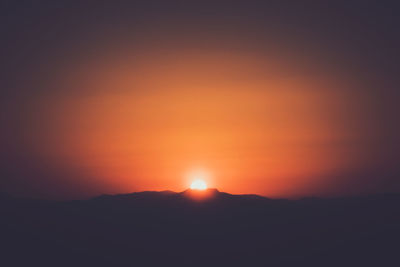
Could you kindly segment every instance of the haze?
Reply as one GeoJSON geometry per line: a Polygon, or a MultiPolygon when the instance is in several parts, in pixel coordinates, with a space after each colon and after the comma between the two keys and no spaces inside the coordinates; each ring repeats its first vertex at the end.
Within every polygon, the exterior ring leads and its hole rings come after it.
{"type": "MultiPolygon", "coordinates": [[[[394,102],[398,78],[393,72],[397,49],[381,45],[380,39],[394,40],[396,30],[386,26],[390,22],[382,21],[377,26],[384,38],[371,29],[353,40],[357,25],[354,20],[366,20],[358,9],[349,8],[350,16],[338,17],[325,13],[323,6],[313,6],[311,11],[299,11],[295,26],[283,5],[276,4],[272,7],[283,16],[273,16],[274,12],[253,14],[259,7],[232,6],[228,9],[218,8],[216,14],[200,15],[203,9],[195,10],[169,6],[163,11],[146,6],[143,12],[131,7],[133,14],[116,16],[98,6],[92,13],[105,15],[94,25],[90,23],[89,7],[80,7],[79,12],[72,9],[59,14],[56,7],[49,4],[8,21],[9,28],[4,47],[8,55],[2,66],[9,66],[3,81],[1,125],[5,130],[2,134],[2,190],[17,195],[71,198],[108,193],[119,193],[147,190],[169,190],[181,191],[189,187],[188,171],[203,169],[212,174],[207,182],[209,187],[232,193],[253,193],[273,197],[328,196],[390,192],[399,189],[396,149],[398,128],[395,115],[399,111],[394,102]],[[328,16],[323,29],[314,23],[314,15],[320,13],[328,16]],[[330,22],[343,20],[348,24],[344,29],[330,22]],[[18,40],[26,40],[15,46],[6,46],[18,40]],[[85,26],[77,28],[73,25],[76,20],[85,26]],[[387,62],[384,72],[380,62],[387,62]],[[26,31],[20,32],[21,27],[28,27],[26,31]]],[[[380,19],[386,9],[375,11],[380,19]]]]}

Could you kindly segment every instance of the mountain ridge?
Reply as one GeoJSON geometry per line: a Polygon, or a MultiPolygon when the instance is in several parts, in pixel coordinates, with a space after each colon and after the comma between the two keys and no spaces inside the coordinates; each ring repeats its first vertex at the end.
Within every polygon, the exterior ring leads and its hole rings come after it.
{"type": "Polygon", "coordinates": [[[394,260],[398,259],[397,246],[400,233],[400,194],[388,194],[376,196],[330,199],[277,200],[255,195],[235,195],[211,189],[205,192],[190,190],[180,192],[164,191],[149,191],[112,195],[104,195],[86,200],[67,201],[61,202],[11,198],[0,202],[0,212],[2,216],[0,223],[0,242],[6,249],[4,255],[10,255],[10,261],[18,262],[17,266],[28,266],[30,262],[39,262],[41,266],[124,266],[129,263],[140,266],[208,266],[211,262],[216,266],[261,266],[290,266],[360,266],[360,260],[363,266],[388,266],[394,260]],[[195,195],[211,193],[205,198],[191,198],[195,195]],[[65,259],[65,265],[60,265],[60,259],[65,259]]]}

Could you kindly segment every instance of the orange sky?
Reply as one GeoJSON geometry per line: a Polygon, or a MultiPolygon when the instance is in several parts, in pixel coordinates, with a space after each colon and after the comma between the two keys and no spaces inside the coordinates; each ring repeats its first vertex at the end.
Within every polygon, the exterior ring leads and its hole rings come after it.
{"type": "Polygon", "coordinates": [[[333,182],[320,178],[368,164],[371,149],[368,145],[374,136],[368,121],[369,99],[358,90],[348,90],[356,83],[318,60],[310,59],[307,64],[276,49],[267,52],[255,49],[224,49],[220,47],[201,49],[195,46],[158,49],[150,46],[134,53],[126,48],[96,52],[94,56],[63,63],[52,71],[47,85],[62,89],[35,98],[31,119],[32,145],[42,157],[73,165],[86,172],[90,178],[82,183],[89,188],[95,184],[103,194],[147,190],[183,190],[189,186],[188,175],[192,170],[201,169],[210,173],[207,185],[232,193],[254,193],[275,197],[318,194],[318,185],[333,182]]]}
{"type": "Polygon", "coordinates": [[[390,16],[391,5],[343,5],[333,2],[308,5],[295,0],[290,6],[285,1],[246,3],[179,3],[143,1],[93,5],[80,1],[63,6],[55,3],[29,5],[9,3],[5,10],[4,32],[0,46],[2,51],[0,101],[0,194],[55,199],[83,198],[106,193],[120,193],[145,190],[184,190],[190,186],[190,174],[197,169],[209,173],[208,185],[230,193],[254,193],[272,197],[335,196],[398,192],[400,188],[399,146],[400,142],[399,105],[398,45],[400,40],[395,16],[390,16]]]}

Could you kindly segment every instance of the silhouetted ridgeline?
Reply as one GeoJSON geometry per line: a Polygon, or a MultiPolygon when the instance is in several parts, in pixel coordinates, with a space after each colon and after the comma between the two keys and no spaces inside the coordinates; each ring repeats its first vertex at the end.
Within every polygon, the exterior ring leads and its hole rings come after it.
{"type": "Polygon", "coordinates": [[[60,202],[12,198],[3,194],[0,198],[1,224],[1,266],[400,266],[400,196],[396,194],[334,199],[273,200],[254,195],[232,195],[212,189],[200,194],[190,190],[179,193],[169,191],[157,192],[144,192],[112,196],[105,195],[88,200],[60,202]]]}

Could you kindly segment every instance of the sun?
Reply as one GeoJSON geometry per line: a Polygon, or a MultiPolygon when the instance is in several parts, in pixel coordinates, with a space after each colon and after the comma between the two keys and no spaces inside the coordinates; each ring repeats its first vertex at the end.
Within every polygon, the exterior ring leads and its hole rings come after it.
{"type": "Polygon", "coordinates": [[[200,179],[197,179],[193,181],[190,186],[190,189],[195,190],[203,190],[207,189],[207,185],[204,180],[200,179]]]}
{"type": "Polygon", "coordinates": [[[190,188],[190,189],[195,190],[206,190],[208,187],[206,181],[207,183],[210,179],[210,175],[209,172],[203,169],[194,169],[188,173],[187,176],[188,180],[191,181],[190,188]]]}

